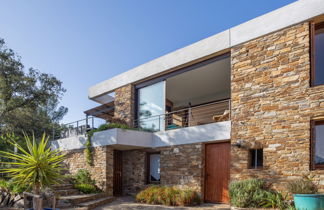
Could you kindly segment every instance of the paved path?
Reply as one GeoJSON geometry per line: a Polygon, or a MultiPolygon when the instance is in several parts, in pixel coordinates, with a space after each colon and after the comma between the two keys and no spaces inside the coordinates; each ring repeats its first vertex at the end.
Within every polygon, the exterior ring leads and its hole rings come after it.
{"type": "Polygon", "coordinates": [[[167,209],[178,210],[213,210],[215,209],[228,210],[230,209],[228,205],[218,204],[203,204],[199,206],[195,207],[173,207],[158,205],[152,205],[136,203],[132,197],[120,197],[111,203],[101,207],[96,208],[95,210],[130,210],[134,209],[147,210],[163,210],[167,209]]]}

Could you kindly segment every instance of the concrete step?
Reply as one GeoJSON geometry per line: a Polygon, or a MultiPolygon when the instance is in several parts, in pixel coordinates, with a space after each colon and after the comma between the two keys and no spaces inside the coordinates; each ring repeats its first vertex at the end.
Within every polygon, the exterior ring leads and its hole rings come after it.
{"type": "Polygon", "coordinates": [[[100,206],[110,203],[115,200],[115,198],[110,196],[101,198],[95,200],[82,203],[81,203],[76,206],[84,208],[88,210],[93,209],[100,206]]]}
{"type": "Polygon", "coordinates": [[[97,194],[84,194],[76,195],[62,196],[60,197],[60,201],[67,203],[69,203],[73,205],[77,205],[81,203],[92,201],[97,199],[102,198],[106,196],[104,193],[101,193],[97,194]]]}
{"type": "Polygon", "coordinates": [[[62,189],[58,190],[55,190],[55,193],[61,196],[77,195],[79,194],[79,191],[76,189],[62,189]]]}

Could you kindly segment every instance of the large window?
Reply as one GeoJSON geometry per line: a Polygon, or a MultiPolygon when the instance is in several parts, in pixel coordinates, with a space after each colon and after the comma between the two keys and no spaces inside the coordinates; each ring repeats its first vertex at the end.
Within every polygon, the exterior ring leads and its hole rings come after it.
{"type": "Polygon", "coordinates": [[[163,114],[165,113],[165,98],[164,94],[165,90],[165,82],[163,81],[138,89],[138,116],[137,127],[148,130],[154,131],[163,130],[164,128],[164,118],[163,114]]]}
{"type": "Polygon", "coordinates": [[[323,23],[317,24],[312,24],[312,51],[312,85],[314,86],[319,85],[323,85],[324,83],[324,21],[323,23]]]}
{"type": "Polygon", "coordinates": [[[319,120],[321,121],[312,121],[312,138],[311,143],[312,153],[312,169],[320,169],[318,168],[324,169],[324,120],[319,120]]]}
{"type": "Polygon", "coordinates": [[[160,181],[160,154],[158,153],[149,153],[148,156],[148,183],[159,183],[160,181]]]}

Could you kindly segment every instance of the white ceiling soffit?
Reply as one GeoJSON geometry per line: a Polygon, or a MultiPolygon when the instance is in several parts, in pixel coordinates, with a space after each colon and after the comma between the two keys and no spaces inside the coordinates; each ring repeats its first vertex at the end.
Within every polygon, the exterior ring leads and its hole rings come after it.
{"type": "Polygon", "coordinates": [[[166,98],[172,102],[174,106],[185,106],[190,102],[194,105],[201,104],[209,101],[213,101],[223,99],[229,97],[230,89],[230,59],[229,57],[219,60],[190,71],[177,75],[166,80],[166,98]]]}
{"type": "Polygon", "coordinates": [[[114,97],[111,96],[107,94],[105,95],[99,96],[92,99],[93,100],[101,104],[106,104],[111,102],[114,101],[114,97]]]}
{"type": "Polygon", "coordinates": [[[107,80],[97,84],[89,88],[88,97],[93,100],[96,97],[110,92],[129,83],[133,83],[146,78],[156,75],[173,68],[218,52],[261,36],[281,29],[323,14],[324,14],[324,0],[300,0],[293,3],[263,15],[244,23],[197,42],[141,65],[107,80]]]}

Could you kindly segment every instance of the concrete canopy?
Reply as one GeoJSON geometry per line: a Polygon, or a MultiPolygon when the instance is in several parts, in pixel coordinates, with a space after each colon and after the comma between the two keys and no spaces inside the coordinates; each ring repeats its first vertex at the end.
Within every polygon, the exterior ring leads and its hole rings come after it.
{"type": "Polygon", "coordinates": [[[127,84],[133,83],[165,73],[166,71],[175,70],[180,67],[207,57],[230,48],[237,45],[253,39],[287,27],[310,19],[320,15],[324,14],[324,0],[300,0],[293,3],[258,17],[239,25],[180,49],[153,60],[141,65],[121,74],[97,84],[89,88],[88,95],[90,99],[95,100],[99,97],[127,84]]]}

